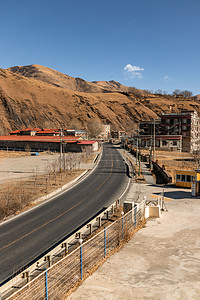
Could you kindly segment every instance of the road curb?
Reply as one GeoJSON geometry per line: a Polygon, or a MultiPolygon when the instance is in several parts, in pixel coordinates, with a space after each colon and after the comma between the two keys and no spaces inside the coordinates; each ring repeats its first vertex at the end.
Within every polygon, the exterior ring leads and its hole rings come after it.
{"type": "Polygon", "coordinates": [[[37,209],[39,206],[44,205],[49,201],[52,201],[56,196],[60,195],[73,188],[78,184],[84,180],[95,170],[99,163],[102,155],[102,148],[99,153],[98,152],[95,158],[94,157],[93,164],[95,161],[95,163],[94,167],[90,170],[89,169],[84,171],[78,176],[72,180],[61,187],[46,195],[38,198],[31,202],[34,206],[24,211],[19,213],[16,215],[12,215],[6,219],[1,221],[0,223],[0,227],[1,226],[7,223],[20,216],[24,215],[32,210],[37,209]]]}

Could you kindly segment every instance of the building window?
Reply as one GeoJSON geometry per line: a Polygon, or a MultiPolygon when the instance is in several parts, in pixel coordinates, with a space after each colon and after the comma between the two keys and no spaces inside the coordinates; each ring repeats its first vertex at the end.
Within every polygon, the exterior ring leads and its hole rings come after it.
{"type": "Polygon", "coordinates": [[[167,145],[167,141],[165,140],[163,140],[162,143],[163,146],[166,146],[167,145]]]}
{"type": "Polygon", "coordinates": [[[177,141],[173,141],[173,146],[177,146],[177,141]]]}
{"type": "Polygon", "coordinates": [[[182,180],[180,181],[185,182],[186,180],[185,176],[186,177],[187,176],[183,175],[182,176],[182,180]]]}
{"type": "Polygon", "coordinates": [[[176,181],[181,181],[181,175],[177,174],[176,177],[176,181]]]}
{"type": "Polygon", "coordinates": [[[190,182],[191,182],[191,175],[187,175],[187,180],[185,181],[190,182]]]}

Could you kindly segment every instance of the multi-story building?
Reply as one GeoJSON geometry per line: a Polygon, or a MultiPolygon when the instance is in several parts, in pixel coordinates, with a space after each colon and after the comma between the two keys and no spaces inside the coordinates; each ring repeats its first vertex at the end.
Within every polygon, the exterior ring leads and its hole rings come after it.
{"type": "MultiPolygon", "coordinates": [[[[182,151],[182,136],[180,135],[155,135],[155,147],[157,148],[161,148],[162,150],[177,151],[182,151]]],[[[149,148],[149,147],[153,148],[154,146],[154,136],[150,135],[137,135],[139,136],[135,136],[133,143],[134,146],[137,146],[149,148]]]]}
{"type": "Polygon", "coordinates": [[[126,138],[126,132],[124,131],[111,131],[111,138],[119,139],[123,139],[126,138]]]}
{"type": "Polygon", "coordinates": [[[110,133],[111,133],[110,129],[110,125],[106,125],[108,124],[102,126],[102,130],[99,136],[99,138],[106,139],[110,138],[110,133]]]}
{"type": "Polygon", "coordinates": [[[183,140],[183,144],[182,147],[183,151],[190,152],[192,153],[200,150],[200,119],[196,111],[190,111],[184,110],[180,112],[182,113],[176,113],[162,114],[161,119],[161,134],[164,135],[182,135],[183,140]]]}
{"type": "MultiPolygon", "coordinates": [[[[200,119],[196,111],[192,111],[182,110],[181,113],[165,113],[161,115],[161,118],[154,121],[144,121],[140,123],[140,135],[153,136],[154,134],[154,127],[155,129],[155,136],[168,136],[168,140],[170,140],[170,136],[178,136],[176,137],[182,136],[182,139],[176,139],[182,142],[182,147],[178,146],[179,150],[181,147],[183,152],[190,152],[192,153],[196,151],[200,151],[200,119]]],[[[163,143],[161,143],[159,147],[163,147],[163,143]]],[[[174,140],[173,143],[177,143],[174,140]]]]}
{"type": "Polygon", "coordinates": [[[155,133],[156,135],[160,135],[161,134],[160,129],[160,127],[161,119],[155,119],[157,120],[144,121],[140,122],[139,126],[140,134],[141,135],[154,135],[154,127],[155,129],[155,133]]]}

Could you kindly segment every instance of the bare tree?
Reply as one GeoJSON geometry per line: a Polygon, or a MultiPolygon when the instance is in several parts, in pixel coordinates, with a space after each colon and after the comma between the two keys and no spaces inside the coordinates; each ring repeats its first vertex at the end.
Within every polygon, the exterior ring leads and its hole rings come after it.
{"type": "Polygon", "coordinates": [[[69,123],[69,129],[80,129],[82,126],[80,121],[76,119],[72,119],[69,123]]]}
{"type": "Polygon", "coordinates": [[[96,119],[91,119],[93,120],[90,120],[87,124],[88,133],[90,138],[97,138],[101,133],[103,129],[103,125],[100,121],[96,119]]]}
{"type": "Polygon", "coordinates": [[[163,91],[163,95],[168,95],[168,91],[163,91]]]}
{"type": "Polygon", "coordinates": [[[174,90],[172,95],[174,96],[178,96],[181,95],[181,90],[180,89],[176,89],[174,90]]]}
{"type": "Polygon", "coordinates": [[[158,89],[155,93],[155,94],[160,95],[164,94],[162,93],[164,92],[160,89],[158,89]]]}
{"type": "Polygon", "coordinates": [[[184,90],[180,93],[182,94],[184,98],[188,98],[192,97],[193,94],[192,91],[186,90],[184,90]]]}

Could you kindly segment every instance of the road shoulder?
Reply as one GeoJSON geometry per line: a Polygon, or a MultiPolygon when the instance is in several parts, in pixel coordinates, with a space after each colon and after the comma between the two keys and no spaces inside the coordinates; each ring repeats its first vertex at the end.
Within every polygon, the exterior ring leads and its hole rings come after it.
{"type": "MultiPolygon", "coordinates": [[[[71,295],[67,298],[68,300],[85,299],[91,300],[100,299],[112,300],[117,299],[160,299],[164,300],[173,299],[200,299],[200,281],[199,277],[200,269],[200,227],[199,223],[200,207],[200,198],[190,198],[190,192],[186,190],[182,190],[180,194],[176,188],[169,187],[164,190],[167,197],[171,197],[171,201],[167,202],[168,212],[163,212],[160,219],[152,219],[147,222],[146,227],[137,232],[135,236],[117,253],[111,257],[94,273],[71,295]],[[183,196],[180,199],[179,195],[183,196]]],[[[154,187],[149,185],[145,189],[150,193],[158,193],[163,187],[154,187]]]]}

